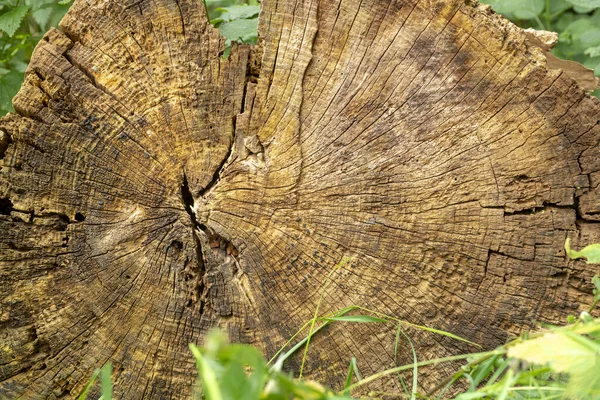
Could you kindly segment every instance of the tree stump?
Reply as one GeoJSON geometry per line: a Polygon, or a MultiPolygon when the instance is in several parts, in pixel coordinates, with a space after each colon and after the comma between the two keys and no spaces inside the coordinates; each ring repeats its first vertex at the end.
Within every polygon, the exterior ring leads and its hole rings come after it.
{"type": "MultiPolygon", "coordinates": [[[[589,307],[593,266],[567,259],[562,246],[569,236],[575,249],[600,240],[600,104],[560,70],[548,68],[542,49],[530,44],[521,30],[483,6],[467,0],[264,0],[257,46],[235,45],[227,59],[221,58],[225,42],[207,20],[201,0],[77,0],[59,28],[49,31],[38,45],[11,114],[0,121],[0,397],[12,399],[52,399],[76,397],[97,367],[112,361],[117,399],[188,398],[196,377],[188,343],[201,343],[210,327],[223,327],[233,340],[254,344],[270,357],[314,314],[325,280],[332,275],[319,311],[326,313],[356,304],[418,324],[448,331],[490,348],[540,321],[558,322],[589,307]]],[[[314,338],[305,373],[334,387],[343,381],[349,358],[356,355],[363,375],[394,366],[393,325],[334,325],[314,338]]],[[[410,332],[421,360],[468,350],[465,344],[422,332],[410,332]]],[[[441,377],[439,369],[421,381],[425,389],[441,377]]]]}

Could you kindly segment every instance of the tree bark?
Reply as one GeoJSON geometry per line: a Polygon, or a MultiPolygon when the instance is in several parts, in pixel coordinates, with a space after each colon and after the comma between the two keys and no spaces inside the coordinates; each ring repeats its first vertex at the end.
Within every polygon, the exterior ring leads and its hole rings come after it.
{"type": "MultiPolygon", "coordinates": [[[[11,114],[0,120],[0,398],[52,399],[76,397],[97,367],[112,361],[117,399],[188,398],[196,378],[188,343],[201,343],[210,327],[223,327],[234,341],[251,343],[271,357],[313,314],[328,276],[332,276],[319,309],[323,314],[356,304],[414,323],[452,332],[490,349],[539,321],[558,323],[590,306],[592,266],[567,259],[562,246],[568,236],[576,248],[600,240],[600,104],[560,70],[549,70],[542,50],[528,43],[521,30],[475,2],[452,0],[264,0],[259,27],[259,46],[235,45],[227,59],[221,58],[224,42],[207,20],[201,0],[77,0],[57,30],[51,30],[38,45],[11,114]]],[[[334,325],[312,341],[305,373],[334,386],[343,381],[349,358],[355,355],[363,375],[394,366],[394,325],[334,325]]],[[[476,349],[440,336],[410,331],[420,360],[476,349]]],[[[444,376],[441,371],[426,371],[421,384],[425,389],[444,376]]],[[[395,387],[393,380],[371,386],[369,390],[395,387]]]]}

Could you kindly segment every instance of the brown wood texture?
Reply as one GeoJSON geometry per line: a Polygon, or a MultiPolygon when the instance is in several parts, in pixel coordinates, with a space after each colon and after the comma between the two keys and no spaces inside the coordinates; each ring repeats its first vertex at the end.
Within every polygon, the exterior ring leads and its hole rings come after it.
{"type": "MultiPolygon", "coordinates": [[[[196,376],[188,342],[201,343],[209,327],[223,327],[234,341],[253,343],[270,357],[313,315],[327,275],[333,274],[320,308],[324,314],[353,304],[368,307],[413,323],[453,332],[490,349],[538,321],[561,322],[567,314],[583,311],[591,302],[590,279],[597,268],[565,257],[563,246],[568,235],[575,248],[600,240],[600,104],[560,70],[548,70],[542,50],[530,45],[520,30],[476,2],[447,0],[264,0],[257,47],[235,46],[228,59],[222,59],[223,41],[207,21],[201,0],[77,0],[58,30],[51,30],[39,44],[14,105],[16,112],[0,120],[0,399],[56,399],[76,396],[98,366],[112,361],[117,399],[188,398],[196,376]],[[350,261],[331,272],[346,257],[350,261]]],[[[314,338],[307,365],[307,375],[339,387],[351,356],[356,356],[363,376],[393,366],[394,325],[336,325],[314,338]]],[[[410,330],[420,360],[474,349],[453,340],[410,330]]],[[[422,378],[425,390],[444,373],[443,369],[422,378]]]]}

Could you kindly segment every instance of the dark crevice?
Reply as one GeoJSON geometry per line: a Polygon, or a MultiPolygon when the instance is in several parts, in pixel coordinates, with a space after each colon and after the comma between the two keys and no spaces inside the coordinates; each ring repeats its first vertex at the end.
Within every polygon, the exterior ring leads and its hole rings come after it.
{"type": "Polygon", "coordinates": [[[573,206],[576,212],[576,219],[579,220],[585,220],[585,219],[582,214],[580,208],[580,201],[579,196],[574,196],[574,204],[573,206]]]}
{"type": "Polygon", "coordinates": [[[18,245],[13,242],[8,242],[7,245],[7,247],[11,250],[19,252],[28,252],[34,250],[34,248],[26,245],[18,245]]]}
{"type": "Polygon", "coordinates": [[[69,218],[69,216],[63,213],[55,212],[41,212],[40,214],[36,214],[34,210],[22,210],[16,209],[12,206],[11,211],[17,213],[25,214],[28,216],[27,221],[20,220],[31,224],[37,219],[55,219],[55,229],[58,231],[66,231],[68,225],[76,223],[82,223],[85,219],[85,215],[79,212],[75,213],[74,219],[69,218]]]}
{"type": "Polygon", "coordinates": [[[0,215],[10,215],[10,214],[13,210],[13,204],[9,198],[0,198],[0,215]]]}
{"type": "Polygon", "coordinates": [[[196,276],[195,283],[193,282],[195,285],[192,289],[193,299],[187,303],[190,305],[195,302],[199,302],[199,312],[202,316],[206,302],[205,283],[206,268],[205,266],[204,257],[202,253],[202,246],[199,237],[194,229],[193,235],[196,253],[197,264],[197,268],[192,268],[192,271],[194,271],[196,276]]]}
{"type": "Polygon", "coordinates": [[[523,215],[531,215],[547,209],[547,208],[576,210],[579,218],[578,205],[578,197],[574,197],[574,204],[568,205],[561,205],[552,203],[544,202],[540,206],[536,206],[514,211],[506,211],[506,207],[485,207],[488,208],[495,208],[504,209],[504,216],[523,215]]]}
{"type": "Polygon", "coordinates": [[[499,250],[495,250],[489,249],[486,264],[486,272],[487,270],[487,265],[490,261],[493,255],[499,256],[512,259],[514,260],[525,261],[532,261],[532,260],[525,258],[519,258],[518,256],[509,254],[501,251],[499,250]]]}
{"type": "Polygon", "coordinates": [[[179,11],[182,29],[182,33],[185,41],[186,32],[185,25],[184,14],[183,14],[179,0],[176,0],[176,3],[179,11]]]}
{"type": "MultiPolygon", "coordinates": [[[[44,154],[46,153],[46,150],[39,145],[40,144],[34,142],[32,138],[33,137],[34,137],[31,132],[26,129],[25,128],[24,133],[28,135],[22,140],[22,142],[30,146],[41,153],[44,154]]],[[[34,119],[37,121],[39,120],[37,119],[32,116],[27,116],[30,118],[34,119]]],[[[38,121],[43,122],[41,119],[38,121]]]]}
{"type": "MultiPolygon", "coordinates": [[[[227,153],[223,159],[219,166],[215,171],[211,180],[204,188],[200,190],[198,194],[203,197],[219,182],[220,176],[226,165],[232,153],[234,145],[230,145],[227,153]]],[[[235,125],[236,121],[234,116],[233,124],[235,132],[235,125]]],[[[193,199],[192,202],[193,205],[193,199]]],[[[189,188],[188,191],[189,193],[189,188]]]]}
{"type": "Polygon", "coordinates": [[[193,226],[207,233],[208,228],[197,220],[196,215],[194,209],[194,198],[189,188],[189,184],[185,172],[183,175],[183,182],[181,188],[181,193],[184,206],[186,211],[190,217],[193,226]]]}
{"type": "MultiPolygon", "coordinates": [[[[199,302],[200,314],[203,314],[205,303],[205,285],[204,283],[206,271],[201,242],[196,231],[197,230],[206,231],[206,227],[202,224],[198,222],[194,209],[194,199],[188,184],[187,176],[184,172],[183,177],[183,182],[181,186],[181,195],[184,207],[190,218],[195,247],[197,264],[191,267],[193,280],[191,284],[195,286],[192,289],[192,298],[188,300],[188,306],[190,306],[196,302],[199,302]]],[[[190,279],[187,276],[186,281],[190,279]]]]}
{"type": "MultiPolygon", "coordinates": [[[[214,250],[211,244],[209,249],[203,249],[202,242],[200,236],[200,231],[204,234],[209,244],[215,243],[219,243],[219,248],[223,248],[230,255],[236,258],[239,253],[233,244],[212,231],[212,230],[202,223],[198,221],[194,208],[194,197],[190,190],[187,176],[184,172],[181,188],[181,198],[185,209],[189,216],[192,228],[197,263],[189,266],[190,273],[184,274],[184,280],[192,286],[190,296],[187,305],[190,306],[199,302],[200,314],[203,313],[207,298],[208,292],[205,282],[207,270],[207,260],[204,254],[207,251],[214,250]]],[[[211,188],[218,180],[218,172],[213,180],[200,194],[201,195],[211,188]]],[[[171,247],[182,247],[181,242],[173,241],[171,247]]],[[[218,171],[222,169],[225,163],[224,161],[218,171]]],[[[225,159],[229,159],[229,153],[225,159]]]]}
{"type": "MultiPolygon", "coordinates": [[[[88,70],[82,65],[76,62],[67,51],[63,55],[66,60],[85,75],[93,86],[100,91],[108,96],[117,103],[122,106],[124,106],[119,99],[105,87],[97,82],[96,78],[92,74],[89,70],[88,70]]],[[[111,107],[112,111],[130,125],[132,125],[131,121],[124,115],[118,111],[115,107],[111,107]]],[[[77,41],[65,34],[69,39],[75,43],[77,41]]]]}

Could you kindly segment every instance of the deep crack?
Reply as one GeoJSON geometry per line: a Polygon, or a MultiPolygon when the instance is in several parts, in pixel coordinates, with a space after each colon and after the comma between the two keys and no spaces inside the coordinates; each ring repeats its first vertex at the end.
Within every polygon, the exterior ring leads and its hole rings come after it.
{"type": "MultiPolygon", "coordinates": [[[[187,176],[184,171],[181,189],[181,196],[184,207],[190,218],[196,253],[197,267],[191,267],[195,277],[192,298],[189,302],[189,304],[195,301],[199,302],[201,316],[206,304],[208,293],[208,288],[206,285],[206,276],[210,266],[206,264],[209,260],[205,255],[205,251],[216,251],[222,247],[227,253],[235,258],[239,253],[232,243],[219,235],[213,232],[205,225],[198,221],[194,208],[195,199],[189,188],[187,176]],[[212,246],[208,249],[203,248],[200,236],[201,232],[206,236],[207,243],[219,243],[218,248],[213,249],[212,246]]],[[[213,186],[218,180],[218,172],[215,177],[203,192],[213,186]]],[[[217,171],[223,168],[225,161],[217,171]]],[[[229,159],[228,155],[225,160],[229,159]]]]}

